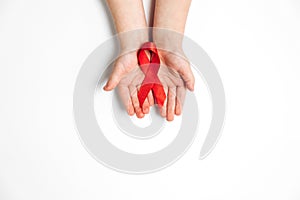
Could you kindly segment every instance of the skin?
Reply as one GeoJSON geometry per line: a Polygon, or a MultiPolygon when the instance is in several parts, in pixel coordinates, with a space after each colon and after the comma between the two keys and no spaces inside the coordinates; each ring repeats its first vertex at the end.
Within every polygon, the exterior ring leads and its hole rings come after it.
{"type": "MultiPolygon", "coordinates": [[[[167,121],[172,121],[175,115],[180,115],[182,111],[182,106],[185,98],[186,88],[193,91],[194,87],[194,77],[189,64],[182,50],[182,35],[184,31],[187,16],[191,0],[156,0],[154,16],[153,33],[153,40],[158,48],[159,55],[161,59],[161,64],[158,76],[164,87],[167,98],[164,105],[159,108],[161,116],[166,117],[167,121]],[[174,34],[170,35],[160,31],[164,29],[175,31],[179,37],[173,37],[174,34]]],[[[129,115],[135,115],[139,118],[143,118],[145,114],[149,113],[150,108],[154,103],[152,94],[150,92],[141,109],[137,96],[137,92],[144,78],[144,73],[139,69],[137,58],[136,51],[128,51],[131,49],[138,49],[141,45],[149,40],[148,33],[142,30],[147,27],[142,0],[107,0],[116,29],[119,34],[119,38],[121,46],[121,53],[119,57],[115,62],[114,69],[106,84],[103,89],[107,91],[110,91],[117,87],[122,101],[129,115]],[[126,32],[141,29],[134,35],[131,34],[127,35],[126,32]]]]}

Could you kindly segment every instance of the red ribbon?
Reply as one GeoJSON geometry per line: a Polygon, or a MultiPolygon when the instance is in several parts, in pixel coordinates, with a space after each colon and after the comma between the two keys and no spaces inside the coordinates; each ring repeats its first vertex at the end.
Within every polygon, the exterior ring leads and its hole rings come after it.
{"type": "Polygon", "coordinates": [[[166,93],[165,95],[164,89],[157,75],[158,71],[160,67],[160,59],[155,44],[151,42],[147,42],[142,45],[137,54],[139,65],[145,76],[139,91],[138,92],[138,97],[141,108],[143,104],[148,95],[148,93],[152,90],[155,102],[160,106],[162,107],[166,98],[166,93]],[[150,60],[148,57],[146,53],[146,51],[150,51],[150,60]]]}

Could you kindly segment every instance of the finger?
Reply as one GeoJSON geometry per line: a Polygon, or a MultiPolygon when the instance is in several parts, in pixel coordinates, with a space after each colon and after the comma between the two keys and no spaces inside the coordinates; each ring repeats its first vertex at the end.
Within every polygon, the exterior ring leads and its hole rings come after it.
{"type": "Polygon", "coordinates": [[[143,105],[142,110],[144,114],[148,114],[150,110],[150,105],[148,99],[146,98],[143,105]]]}
{"type": "Polygon", "coordinates": [[[169,87],[168,92],[167,100],[168,98],[167,107],[167,120],[169,121],[173,121],[174,119],[175,106],[176,96],[176,87],[169,87]]]}
{"type": "Polygon", "coordinates": [[[110,91],[114,89],[118,84],[124,75],[126,71],[125,70],[123,64],[119,63],[121,62],[116,61],[113,71],[110,76],[109,79],[103,89],[106,91],[110,91]]]}
{"type": "Polygon", "coordinates": [[[134,108],[131,100],[129,88],[124,86],[119,86],[118,88],[118,92],[123,104],[125,107],[127,111],[127,112],[130,116],[134,115],[135,111],[134,113],[134,108]]]}
{"type": "Polygon", "coordinates": [[[151,90],[148,94],[148,97],[147,98],[150,106],[153,106],[154,104],[154,100],[153,95],[151,90]]]}
{"type": "Polygon", "coordinates": [[[136,115],[138,118],[142,118],[144,117],[144,113],[143,113],[141,108],[139,102],[137,95],[137,88],[134,86],[129,86],[130,96],[131,94],[131,99],[136,115]]]}
{"type": "Polygon", "coordinates": [[[181,115],[182,111],[185,98],[186,94],[186,88],[184,87],[177,87],[176,92],[176,99],[175,114],[177,115],[181,115]]]}
{"type": "Polygon", "coordinates": [[[186,85],[189,90],[192,91],[194,90],[195,79],[193,73],[189,64],[183,66],[181,66],[178,71],[179,75],[180,74],[186,85]]]}
{"type": "MultiPolygon", "coordinates": [[[[167,107],[166,109],[167,103],[167,98],[164,102],[164,104],[161,108],[160,106],[160,113],[162,117],[166,117],[166,115],[167,107]]],[[[168,87],[164,87],[165,94],[168,94],[168,87]]]]}

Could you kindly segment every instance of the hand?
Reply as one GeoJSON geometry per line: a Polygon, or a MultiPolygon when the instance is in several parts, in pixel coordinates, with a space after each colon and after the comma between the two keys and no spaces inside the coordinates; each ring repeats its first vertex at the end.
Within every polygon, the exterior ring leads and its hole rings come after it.
{"type": "Polygon", "coordinates": [[[182,54],[177,54],[163,50],[159,50],[159,55],[161,60],[161,64],[160,69],[158,73],[158,76],[164,87],[167,98],[162,108],[160,108],[160,112],[161,116],[166,117],[167,121],[171,121],[174,119],[174,115],[180,115],[182,111],[184,101],[187,87],[192,92],[194,89],[194,84],[195,80],[189,63],[186,57],[182,54]]]}
{"type": "Polygon", "coordinates": [[[112,91],[117,85],[120,98],[128,113],[131,116],[135,114],[139,118],[143,118],[145,114],[149,113],[150,108],[154,103],[152,94],[150,92],[141,109],[137,95],[138,88],[141,84],[145,76],[141,70],[138,64],[137,55],[136,51],[135,51],[122,55],[116,60],[113,71],[108,81],[103,89],[107,91],[112,91]]]}

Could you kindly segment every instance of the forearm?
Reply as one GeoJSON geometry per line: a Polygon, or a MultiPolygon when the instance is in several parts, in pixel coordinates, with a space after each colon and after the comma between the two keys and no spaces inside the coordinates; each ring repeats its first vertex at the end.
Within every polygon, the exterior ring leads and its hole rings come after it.
{"type": "Polygon", "coordinates": [[[154,20],[153,29],[153,40],[160,49],[164,49],[175,53],[184,54],[181,50],[182,46],[182,41],[187,17],[191,1],[192,0],[157,0],[155,6],[154,20]]]}
{"type": "Polygon", "coordinates": [[[106,0],[112,15],[117,33],[119,33],[119,37],[122,48],[133,48],[138,47],[144,42],[148,40],[148,32],[146,29],[147,25],[144,12],[142,0],[106,0]]]}
{"type": "Polygon", "coordinates": [[[156,0],[154,18],[154,22],[153,26],[157,28],[169,29],[180,33],[183,33],[184,31],[187,17],[191,1],[192,0],[156,0]]]}

